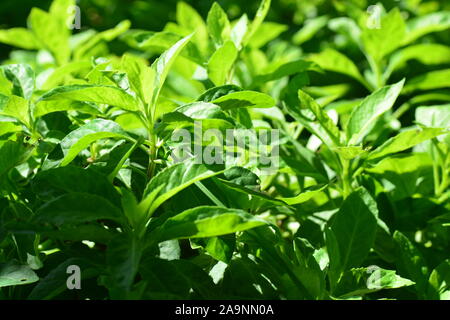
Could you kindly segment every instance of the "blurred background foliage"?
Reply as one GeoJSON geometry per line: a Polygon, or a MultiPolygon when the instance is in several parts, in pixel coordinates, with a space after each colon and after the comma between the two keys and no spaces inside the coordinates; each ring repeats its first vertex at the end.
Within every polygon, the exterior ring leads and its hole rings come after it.
{"type": "MultiPolygon", "coordinates": [[[[379,3],[388,11],[395,7],[399,7],[404,13],[412,16],[421,15],[442,10],[450,10],[450,1],[444,0],[435,1],[417,0],[387,0],[379,1],[357,0],[275,0],[272,4],[267,20],[288,25],[289,31],[284,33],[283,37],[287,38],[296,32],[310,19],[324,15],[331,17],[346,16],[355,17],[359,11],[366,11],[369,6],[379,3]]],[[[175,19],[177,0],[77,0],[78,5],[81,9],[81,19],[82,27],[81,31],[92,28],[101,31],[111,28],[126,19],[132,21],[132,28],[156,31],[162,30],[166,23],[175,19]]],[[[46,9],[50,6],[51,0],[2,0],[0,4],[0,29],[25,26],[27,17],[32,7],[46,9]]],[[[225,9],[231,20],[236,19],[244,13],[253,16],[259,5],[260,0],[218,0],[217,2],[225,9]]],[[[214,0],[185,0],[191,5],[205,18],[214,0]]],[[[325,28],[314,37],[313,44],[305,42],[306,52],[309,45],[312,52],[315,46],[322,40],[329,40],[330,33],[325,28]]],[[[12,47],[0,44],[0,58],[5,59],[12,47]]],[[[445,40],[450,41],[450,36],[445,31],[436,37],[445,37],[445,40]]]]}

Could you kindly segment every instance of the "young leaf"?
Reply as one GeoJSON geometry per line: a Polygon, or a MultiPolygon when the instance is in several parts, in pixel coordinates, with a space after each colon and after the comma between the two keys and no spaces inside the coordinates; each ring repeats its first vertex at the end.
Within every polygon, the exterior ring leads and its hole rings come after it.
{"type": "Polygon", "coordinates": [[[384,57],[402,45],[406,31],[405,23],[399,9],[395,8],[388,13],[388,14],[381,18],[379,29],[366,27],[361,34],[361,39],[366,52],[377,64],[384,57]]]}
{"type": "Polygon", "coordinates": [[[249,41],[250,41],[254,34],[259,28],[265,19],[267,15],[270,8],[271,2],[271,0],[262,0],[255,16],[252,22],[248,28],[248,30],[244,37],[243,42],[244,47],[249,41]]]}
{"type": "Polygon", "coordinates": [[[384,87],[376,91],[362,101],[352,112],[348,121],[346,128],[347,137],[348,141],[348,145],[354,145],[360,143],[373,127],[378,118],[385,112],[391,108],[403,88],[404,80],[401,81],[393,85],[384,87]]]}
{"type": "MultiPolygon", "coordinates": [[[[174,62],[177,57],[186,45],[191,39],[192,35],[191,35],[184,38],[179,41],[173,46],[165,52],[152,64],[152,68],[155,72],[155,76],[154,87],[152,98],[152,104],[153,108],[154,108],[158,99],[164,83],[166,79],[170,69],[174,62]]],[[[154,115],[155,110],[152,110],[151,114],[154,115]]]]}
{"type": "Polygon", "coordinates": [[[410,93],[417,90],[426,90],[442,88],[446,88],[450,87],[450,69],[444,69],[442,70],[432,71],[416,77],[407,82],[404,89],[404,93],[410,93]]]}
{"type": "Polygon", "coordinates": [[[208,75],[210,79],[216,86],[220,86],[225,84],[235,61],[238,55],[238,52],[232,41],[227,41],[221,47],[217,49],[211,57],[208,63],[208,75]]]}
{"type": "Polygon", "coordinates": [[[41,48],[40,44],[32,32],[27,29],[23,28],[12,28],[5,30],[0,30],[0,42],[17,47],[29,50],[36,50],[41,48]]]}
{"type": "Polygon", "coordinates": [[[7,79],[12,82],[13,86],[12,94],[22,97],[30,101],[35,87],[35,75],[33,69],[29,65],[21,64],[13,64],[11,65],[7,65],[2,67],[4,73],[7,79]]]}
{"type": "Polygon", "coordinates": [[[139,59],[128,54],[125,54],[122,58],[122,63],[121,61],[122,68],[127,74],[132,90],[137,93],[143,102],[147,104],[151,102],[151,98],[153,89],[153,82],[155,77],[154,70],[146,65],[143,61],[139,59]]]}
{"type": "Polygon", "coordinates": [[[229,20],[226,14],[220,5],[216,2],[214,2],[208,14],[207,19],[207,26],[208,32],[211,37],[217,46],[222,44],[230,38],[231,29],[229,20]]]}

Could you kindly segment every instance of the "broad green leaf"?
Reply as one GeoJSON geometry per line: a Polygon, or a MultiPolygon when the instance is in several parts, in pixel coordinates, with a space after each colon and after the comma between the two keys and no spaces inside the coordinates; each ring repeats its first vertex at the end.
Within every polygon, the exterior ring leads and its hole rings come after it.
{"type": "Polygon", "coordinates": [[[159,235],[159,241],[174,239],[193,238],[199,238],[219,236],[249,229],[266,224],[267,222],[248,213],[242,210],[217,207],[198,207],[190,209],[170,218],[156,231],[159,235]]]}
{"type": "Polygon", "coordinates": [[[151,98],[153,89],[153,82],[155,77],[154,70],[146,65],[142,60],[132,56],[126,53],[122,58],[122,68],[127,74],[132,90],[138,94],[143,102],[147,104],[151,102],[151,98]]]}
{"type": "Polygon", "coordinates": [[[239,91],[237,92],[231,93],[214,100],[212,103],[219,105],[222,109],[226,110],[238,108],[268,108],[273,107],[276,103],[274,99],[268,95],[259,92],[253,91],[239,91]]]}
{"type": "Polygon", "coordinates": [[[230,38],[231,28],[230,23],[227,16],[225,12],[220,5],[216,2],[214,2],[208,14],[207,19],[207,29],[209,34],[213,40],[217,44],[215,45],[220,45],[230,38]]]}
{"type": "Polygon", "coordinates": [[[210,102],[211,102],[219,98],[228,94],[240,91],[243,91],[243,89],[235,85],[223,85],[225,86],[214,87],[204,92],[201,96],[197,98],[197,101],[210,102]]]}
{"type": "Polygon", "coordinates": [[[135,98],[119,88],[113,86],[91,85],[70,85],[66,86],[58,87],[44,94],[38,101],[63,100],[86,102],[92,102],[102,104],[106,104],[131,111],[138,111],[139,105],[135,98]]]}
{"type": "Polygon", "coordinates": [[[185,2],[181,1],[177,3],[176,12],[176,19],[184,34],[188,33],[192,33],[192,42],[195,43],[199,50],[202,55],[206,54],[208,50],[208,32],[207,27],[205,22],[199,13],[190,5],[185,2]]]}
{"type": "Polygon", "coordinates": [[[415,120],[419,123],[428,127],[448,128],[450,123],[450,103],[445,105],[440,105],[428,106],[420,107],[416,108],[415,115],[415,120]]]}
{"type": "Polygon", "coordinates": [[[69,30],[66,26],[62,27],[61,22],[57,17],[50,14],[37,8],[33,8],[28,19],[29,24],[35,36],[41,44],[42,47],[50,51],[55,58],[57,64],[62,65],[66,63],[70,59],[69,36],[69,30]],[[58,33],[54,31],[58,29],[58,33]]]}
{"type": "Polygon", "coordinates": [[[306,20],[304,24],[299,31],[296,32],[293,37],[292,40],[295,45],[300,45],[309,40],[313,38],[315,34],[327,25],[329,18],[326,16],[319,16],[321,17],[317,17],[306,20]]]}
{"type": "Polygon", "coordinates": [[[43,201],[49,201],[66,193],[70,193],[74,192],[83,193],[100,196],[108,200],[115,205],[120,207],[120,196],[112,184],[108,181],[106,177],[92,169],[85,169],[73,166],[68,166],[66,167],[61,167],[39,172],[33,179],[31,184],[33,192],[43,201]]]}
{"type": "Polygon", "coordinates": [[[0,94],[0,115],[6,116],[8,117],[12,117],[16,119],[26,126],[30,128],[29,111],[29,102],[23,98],[18,96],[13,95],[8,97],[0,94]]]}
{"type": "Polygon", "coordinates": [[[404,88],[403,93],[410,93],[417,90],[429,90],[433,89],[446,88],[450,87],[450,69],[444,69],[442,70],[432,71],[416,77],[408,81],[404,88]]]}
{"type": "Polygon", "coordinates": [[[286,198],[282,198],[284,197],[276,198],[288,204],[289,205],[294,205],[306,202],[311,199],[315,196],[320,193],[326,188],[329,186],[327,185],[318,185],[306,189],[305,191],[294,197],[286,198]]]}
{"type": "MultiPolygon", "coordinates": [[[[155,72],[155,76],[154,87],[152,98],[152,104],[154,108],[158,99],[164,83],[166,79],[170,69],[173,64],[175,60],[186,45],[191,39],[192,35],[191,35],[184,38],[179,41],[168,50],[163,53],[152,65],[152,68],[155,72]]],[[[152,115],[156,112],[152,109],[152,115]]]]}
{"type": "MultiPolygon", "coordinates": [[[[377,225],[378,208],[376,203],[368,192],[361,188],[349,195],[344,202],[337,213],[333,216],[330,227],[334,235],[339,253],[339,261],[332,261],[333,265],[338,266],[339,274],[351,268],[360,266],[368,254],[374,243],[375,236],[377,225]]],[[[327,247],[332,239],[327,238],[327,247]]],[[[330,260],[335,260],[336,256],[330,256],[330,260]]]]}
{"type": "Polygon", "coordinates": [[[67,286],[67,279],[69,275],[67,272],[67,268],[72,265],[76,265],[80,267],[82,280],[88,279],[98,275],[99,271],[94,268],[85,260],[77,258],[70,258],[54,268],[44,277],[40,279],[27,298],[29,300],[49,300],[54,298],[68,289],[67,286]]]}
{"type": "Polygon", "coordinates": [[[269,11],[271,3],[271,0],[262,0],[254,18],[250,25],[249,24],[248,30],[244,37],[243,42],[244,47],[250,40],[251,40],[253,36],[257,31],[265,19],[269,11]]]}
{"type": "Polygon", "coordinates": [[[32,32],[27,29],[23,28],[13,28],[5,30],[0,30],[0,42],[17,47],[29,50],[33,50],[40,49],[41,45],[36,38],[32,32]]]}
{"type": "Polygon", "coordinates": [[[373,160],[384,156],[389,154],[398,152],[403,151],[412,147],[427,140],[431,139],[445,133],[446,131],[440,128],[425,128],[421,129],[417,129],[407,130],[401,132],[396,136],[391,138],[384,143],[369,154],[367,160],[373,160]]]}
{"type": "Polygon", "coordinates": [[[99,119],[95,119],[68,134],[60,143],[64,156],[64,158],[60,165],[65,166],[69,164],[78,154],[92,143],[101,139],[111,138],[133,140],[117,123],[109,120],[99,119]]]}
{"type": "Polygon", "coordinates": [[[231,40],[233,41],[236,47],[239,51],[242,49],[243,44],[243,40],[248,31],[248,18],[246,14],[243,14],[239,20],[235,22],[232,28],[230,35],[231,40]]]}
{"type": "Polygon", "coordinates": [[[182,190],[188,187],[198,181],[212,177],[223,172],[223,170],[214,170],[202,164],[197,164],[195,159],[176,164],[165,169],[158,173],[149,183],[144,191],[143,202],[147,202],[149,203],[147,212],[149,216],[164,202],[182,190]]]}
{"type": "Polygon", "coordinates": [[[399,231],[395,231],[393,237],[398,246],[397,251],[397,259],[396,263],[399,271],[403,273],[416,283],[417,290],[420,297],[424,298],[424,296],[428,290],[428,279],[429,273],[428,268],[423,257],[421,253],[407,237],[399,231]]]}
{"type": "Polygon", "coordinates": [[[88,102],[84,102],[68,100],[41,100],[34,105],[33,115],[36,119],[50,113],[65,111],[71,111],[71,110],[93,115],[97,115],[101,114],[100,110],[94,103],[88,102]]]}
{"type": "Polygon", "coordinates": [[[33,69],[29,65],[21,64],[13,64],[11,65],[7,65],[2,67],[4,73],[7,79],[12,82],[13,86],[12,92],[14,95],[22,97],[30,101],[35,87],[35,75],[33,69]]]}
{"type": "Polygon", "coordinates": [[[405,37],[406,31],[406,26],[402,16],[398,8],[395,8],[386,15],[381,18],[380,29],[365,27],[361,35],[361,39],[366,53],[377,63],[384,57],[401,46],[405,37]]]}
{"type": "Polygon", "coordinates": [[[308,70],[313,70],[315,67],[313,62],[300,59],[288,62],[276,67],[276,68],[257,75],[253,80],[251,87],[262,85],[267,82],[277,80],[295,74],[304,72],[308,70]]]}
{"type": "Polygon", "coordinates": [[[407,28],[407,33],[405,38],[402,44],[408,44],[414,41],[420,37],[429,33],[442,31],[450,28],[450,11],[443,11],[441,12],[434,12],[427,15],[417,17],[408,21],[406,26],[407,28]]]}
{"type": "Polygon", "coordinates": [[[415,283],[397,275],[395,270],[388,270],[373,266],[374,267],[358,268],[354,268],[345,272],[344,273],[339,283],[333,292],[333,295],[342,298],[357,296],[362,296],[366,294],[386,289],[394,289],[412,285],[415,283]]]}
{"type": "Polygon", "coordinates": [[[329,146],[340,145],[341,143],[341,134],[338,128],[333,121],[317,102],[315,102],[313,98],[301,90],[298,91],[298,96],[300,103],[300,107],[294,107],[289,104],[285,104],[288,111],[294,118],[325,143],[329,146]]]}
{"type": "Polygon", "coordinates": [[[159,300],[176,299],[192,299],[195,297],[203,299],[217,299],[216,288],[212,280],[204,270],[196,264],[185,259],[175,260],[170,261],[159,259],[152,257],[146,257],[141,264],[139,273],[147,283],[146,291],[143,297],[145,299],[159,300]]]}
{"type": "Polygon", "coordinates": [[[4,287],[29,284],[36,282],[40,279],[35,272],[28,266],[24,265],[19,265],[12,262],[5,264],[0,264],[0,288],[4,287]]]}
{"type": "Polygon", "coordinates": [[[70,224],[80,224],[91,221],[95,221],[101,219],[108,219],[120,222],[122,220],[123,220],[121,211],[109,201],[102,197],[87,193],[72,192],[61,196],[51,201],[47,202],[36,211],[35,222],[41,222],[50,223],[59,226],[70,224]]]}
{"type": "Polygon", "coordinates": [[[129,291],[135,280],[135,278],[139,268],[139,264],[142,256],[143,248],[142,243],[137,239],[126,234],[120,234],[109,243],[107,248],[106,257],[108,268],[108,285],[111,294],[114,299],[122,299],[127,298],[129,291]]]}
{"type": "Polygon", "coordinates": [[[275,39],[281,34],[288,30],[287,26],[282,24],[271,22],[263,22],[258,29],[253,35],[248,44],[249,47],[257,49],[262,47],[271,41],[275,39]]]}
{"type": "Polygon", "coordinates": [[[355,64],[348,57],[341,53],[331,48],[328,48],[318,54],[314,54],[309,58],[316,63],[323,69],[347,75],[357,80],[363,84],[363,85],[367,86],[367,82],[361,74],[355,64]]]}
{"type": "Polygon", "coordinates": [[[395,102],[403,87],[404,79],[394,85],[382,87],[363,100],[357,107],[353,109],[347,124],[346,129],[348,145],[354,145],[360,143],[371,130],[374,126],[376,121],[382,114],[391,109],[395,102]]]}
{"type": "Polygon", "coordinates": [[[100,47],[102,43],[114,40],[116,38],[127,31],[131,25],[131,21],[125,20],[117,24],[114,28],[97,33],[90,37],[75,48],[73,55],[75,60],[79,60],[90,59],[91,55],[99,54],[94,51],[100,47]]]}
{"type": "Polygon", "coordinates": [[[389,61],[389,64],[385,73],[386,80],[392,72],[406,65],[409,60],[416,60],[424,64],[429,65],[436,65],[445,64],[450,62],[450,47],[443,45],[435,43],[424,43],[410,46],[398,51],[392,55],[389,61]]]}
{"type": "Polygon", "coordinates": [[[12,141],[0,141],[0,155],[1,153],[0,162],[0,177],[3,181],[4,178],[3,175],[7,174],[9,171],[26,160],[29,154],[29,150],[24,146],[18,142],[12,141]]]}
{"type": "Polygon", "coordinates": [[[223,85],[231,80],[229,78],[230,72],[238,55],[238,52],[232,41],[227,41],[221,47],[217,49],[211,57],[208,63],[208,75],[211,81],[217,86],[223,85]]]}
{"type": "Polygon", "coordinates": [[[70,62],[66,64],[55,69],[47,79],[40,89],[43,90],[49,90],[55,87],[60,85],[65,84],[64,81],[69,78],[70,79],[72,78],[72,74],[77,74],[81,72],[88,72],[91,68],[91,61],[73,61],[75,62],[70,62]]]}
{"type": "Polygon", "coordinates": [[[433,299],[450,300],[450,260],[447,259],[437,266],[432,272],[429,279],[430,289],[429,298],[433,299]]]}

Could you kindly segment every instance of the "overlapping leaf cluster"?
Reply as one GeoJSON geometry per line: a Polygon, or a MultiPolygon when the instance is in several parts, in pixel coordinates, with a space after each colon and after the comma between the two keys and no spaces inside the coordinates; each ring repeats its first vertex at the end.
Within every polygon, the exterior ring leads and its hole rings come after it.
{"type": "MultiPolygon", "coordinates": [[[[245,15],[231,21],[222,6],[213,2],[206,19],[184,1],[177,4],[175,19],[158,32],[134,29],[128,20],[107,31],[86,30],[72,34],[66,25],[73,19],[70,8],[75,1],[55,0],[48,11],[32,8],[26,28],[0,29],[0,41],[17,48],[0,67],[0,299],[381,299],[450,299],[450,203],[449,198],[450,50],[448,39],[450,12],[436,8],[430,12],[425,3],[400,1],[400,6],[386,11],[381,5],[379,26],[375,28],[365,8],[351,1],[335,2],[335,10],[348,16],[324,15],[308,19],[298,31],[290,25],[266,21],[272,1],[263,0],[253,18],[245,15]],[[204,129],[280,130],[280,167],[274,172],[265,176],[258,164],[248,162],[208,165],[192,159],[177,163],[171,152],[175,145],[170,136],[180,128],[194,133],[199,122],[204,129]],[[82,290],[67,290],[67,269],[70,265],[81,267],[82,290]],[[110,41],[121,41],[129,49],[122,55],[110,53],[110,41]],[[320,42],[320,50],[307,51],[313,41],[320,42]]],[[[212,142],[201,140],[200,151],[212,142]]]]}

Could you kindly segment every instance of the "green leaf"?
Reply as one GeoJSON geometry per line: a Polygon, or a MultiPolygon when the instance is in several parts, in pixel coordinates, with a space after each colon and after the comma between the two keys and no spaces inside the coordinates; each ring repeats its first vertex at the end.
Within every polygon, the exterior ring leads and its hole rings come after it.
{"type": "Polygon", "coordinates": [[[276,199],[278,199],[288,204],[289,205],[294,205],[306,202],[313,198],[315,196],[322,192],[324,189],[328,187],[328,185],[318,185],[308,188],[298,195],[294,197],[286,198],[280,197],[276,199]]]}
{"type": "Polygon", "coordinates": [[[60,143],[64,156],[64,158],[60,165],[65,166],[75,159],[78,154],[92,143],[98,140],[109,138],[124,139],[132,141],[134,140],[116,123],[109,120],[99,119],[95,119],[68,134],[60,143]]]}
{"type": "MultiPolygon", "coordinates": [[[[334,261],[337,256],[330,255],[331,263],[338,267],[338,274],[350,269],[350,268],[360,266],[367,256],[374,243],[377,225],[377,219],[378,213],[377,204],[365,189],[360,188],[351,194],[344,202],[337,213],[333,216],[330,227],[331,231],[334,235],[339,255],[339,261],[334,261]]],[[[336,245],[329,242],[333,240],[327,238],[327,245],[336,245]]]]}
{"type": "Polygon", "coordinates": [[[149,216],[164,202],[169,199],[182,190],[197,182],[217,175],[223,172],[223,170],[215,170],[202,164],[197,164],[195,159],[191,159],[171,166],[158,173],[149,183],[144,191],[143,202],[149,203],[147,212],[149,216]]]}
{"type": "Polygon", "coordinates": [[[401,81],[393,85],[384,87],[379,89],[366,98],[355,108],[353,110],[348,121],[346,128],[347,137],[348,141],[348,145],[354,145],[360,143],[371,130],[380,116],[388,110],[391,109],[395,102],[403,87],[404,80],[401,81]]]}
{"type": "Polygon", "coordinates": [[[106,177],[92,169],[85,169],[73,166],[69,166],[65,167],[61,167],[39,172],[33,179],[31,184],[33,192],[43,201],[49,201],[66,193],[70,193],[77,192],[100,196],[110,201],[116,206],[120,207],[120,195],[106,177]]]}
{"type": "Polygon", "coordinates": [[[336,152],[343,158],[347,160],[351,160],[357,157],[365,155],[367,152],[367,150],[362,148],[362,146],[347,146],[343,147],[338,147],[331,149],[336,152]]]}
{"type": "Polygon", "coordinates": [[[360,82],[367,87],[367,83],[366,81],[359,71],[356,65],[348,57],[341,53],[331,48],[328,48],[318,54],[314,54],[310,56],[310,60],[316,63],[323,69],[347,75],[355,79],[360,82]]]}
{"type": "Polygon", "coordinates": [[[365,27],[361,35],[361,39],[366,52],[377,64],[384,57],[398,48],[402,45],[406,32],[406,26],[402,16],[398,8],[395,8],[386,15],[381,18],[380,29],[365,27]]]}
{"type": "Polygon", "coordinates": [[[135,98],[119,88],[113,86],[101,85],[69,85],[67,86],[57,87],[44,94],[38,101],[47,101],[58,100],[87,102],[91,102],[101,104],[106,104],[126,110],[131,111],[136,111],[139,109],[139,105],[135,98]]]}
{"type": "Polygon", "coordinates": [[[255,33],[259,28],[265,19],[269,11],[271,3],[271,0],[262,0],[254,18],[251,24],[249,25],[248,30],[244,37],[243,42],[244,47],[252,38],[255,33]]]}
{"type": "Polygon", "coordinates": [[[345,298],[355,296],[362,296],[366,294],[375,292],[386,289],[394,289],[412,285],[415,283],[397,275],[395,270],[388,270],[373,266],[374,267],[360,268],[354,268],[345,272],[344,273],[339,283],[333,292],[333,295],[341,298],[345,298]]]}
{"type": "Polygon", "coordinates": [[[402,44],[407,44],[411,43],[420,37],[429,33],[443,31],[450,28],[450,11],[443,11],[441,12],[434,12],[427,15],[417,17],[408,21],[406,26],[407,28],[407,33],[405,38],[402,44]]]}
{"type": "MultiPolygon", "coordinates": [[[[180,40],[168,50],[163,53],[152,65],[152,69],[155,71],[155,75],[154,88],[152,98],[152,105],[154,108],[158,99],[164,83],[166,79],[170,69],[173,64],[175,60],[186,45],[192,37],[192,35],[190,35],[180,40]]],[[[154,110],[152,110],[152,115],[154,114],[154,110]]]]}
{"type": "Polygon", "coordinates": [[[386,156],[386,155],[406,150],[414,146],[427,140],[431,139],[440,135],[446,133],[446,131],[440,128],[424,128],[422,129],[418,129],[406,130],[401,132],[396,136],[391,138],[384,143],[373,151],[369,153],[367,160],[372,160],[386,156]]]}
{"type": "Polygon", "coordinates": [[[444,69],[442,70],[432,71],[418,76],[408,81],[404,88],[403,93],[410,93],[417,90],[429,90],[433,89],[446,88],[450,87],[450,69],[444,69]]]}
{"type": "Polygon", "coordinates": [[[445,64],[450,62],[450,47],[441,44],[433,43],[424,43],[422,44],[412,45],[398,51],[391,56],[387,69],[385,73],[385,78],[387,79],[393,71],[405,66],[409,60],[417,60],[423,64],[430,65],[438,65],[445,64]]]}
{"type": "Polygon", "coordinates": [[[4,73],[7,79],[12,82],[13,86],[12,92],[14,95],[22,97],[30,101],[35,87],[35,75],[33,69],[29,65],[21,64],[12,64],[10,65],[6,65],[2,67],[4,73]]]}
{"type": "Polygon", "coordinates": [[[21,48],[28,50],[34,50],[42,48],[40,44],[32,32],[27,29],[23,28],[13,28],[5,30],[0,30],[0,42],[13,46],[21,48]]]}
{"type": "Polygon", "coordinates": [[[207,19],[207,29],[209,34],[215,43],[216,45],[220,45],[230,38],[231,28],[230,23],[226,14],[220,5],[216,2],[214,2],[208,14],[207,19]]]}
{"type": "Polygon", "coordinates": [[[77,258],[71,258],[54,267],[45,277],[40,279],[27,298],[29,300],[49,300],[54,298],[65,291],[68,290],[66,282],[68,277],[67,268],[72,265],[76,265],[80,267],[82,280],[92,278],[98,275],[99,271],[91,266],[86,260],[77,258]]]}
{"type": "Polygon", "coordinates": [[[213,54],[208,62],[208,75],[211,81],[217,86],[223,85],[227,82],[231,70],[238,55],[238,52],[232,41],[227,41],[220,47],[213,54]]]}
{"type": "Polygon", "coordinates": [[[6,264],[0,264],[0,288],[3,287],[22,285],[36,282],[40,279],[33,270],[29,266],[23,265],[19,265],[11,262],[6,264]]]}
{"type": "Polygon", "coordinates": [[[29,24],[35,36],[41,44],[42,47],[50,51],[55,58],[57,64],[62,65],[66,63],[70,59],[69,37],[70,33],[66,25],[61,26],[61,21],[56,17],[38,8],[33,8],[28,19],[29,24]],[[58,33],[54,31],[58,29],[58,33]]]}
{"type": "Polygon", "coordinates": [[[327,25],[329,18],[326,16],[319,16],[321,17],[317,17],[306,20],[304,24],[300,30],[294,34],[292,40],[295,45],[300,45],[314,37],[315,34],[327,25]]]}
{"type": "Polygon", "coordinates": [[[122,214],[120,210],[109,201],[99,196],[87,193],[71,192],[73,193],[66,194],[46,203],[37,210],[35,218],[37,222],[45,222],[60,226],[64,224],[78,224],[101,219],[108,219],[120,222],[122,219],[122,214]]]}
{"type": "Polygon", "coordinates": [[[74,61],[66,64],[55,69],[47,79],[40,89],[43,90],[49,90],[66,82],[67,78],[72,78],[72,74],[76,74],[81,73],[86,74],[91,68],[91,61],[74,61]]]}
{"type": "Polygon", "coordinates": [[[450,260],[447,259],[437,266],[432,272],[429,279],[430,289],[429,298],[433,299],[450,300],[450,260]]]}
{"type": "Polygon", "coordinates": [[[156,231],[159,236],[159,241],[174,239],[213,237],[242,231],[266,224],[267,222],[248,213],[242,210],[217,207],[212,207],[204,206],[187,210],[175,216],[170,218],[156,231]]]}
{"type": "Polygon", "coordinates": [[[239,51],[242,49],[243,44],[243,40],[248,31],[248,18],[246,14],[243,14],[239,20],[235,22],[232,28],[230,36],[231,39],[234,43],[236,47],[239,51]]]}
{"type": "Polygon", "coordinates": [[[399,271],[402,272],[415,282],[419,296],[423,297],[428,290],[428,277],[429,273],[428,268],[423,257],[421,253],[405,235],[396,230],[393,236],[394,240],[397,244],[397,259],[396,263],[399,271]]]}
{"type": "Polygon", "coordinates": [[[276,103],[274,99],[268,95],[259,92],[253,91],[238,91],[226,95],[212,101],[213,104],[219,105],[222,109],[226,110],[238,108],[268,108],[273,107],[276,103]]]}
{"type": "Polygon", "coordinates": [[[301,90],[298,90],[298,97],[300,101],[300,107],[292,106],[289,104],[284,104],[290,114],[299,122],[320,139],[328,146],[333,146],[341,144],[340,138],[341,134],[338,127],[334,123],[333,121],[317,102],[309,95],[301,90]]]}
{"type": "Polygon", "coordinates": [[[13,141],[0,141],[0,155],[1,153],[0,162],[0,176],[1,180],[7,180],[3,176],[9,172],[12,169],[26,160],[29,154],[29,150],[20,143],[13,141]]]}
{"type": "Polygon", "coordinates": [[[125,234],[120,234],[109,243],[106,254],[106,259],[108,267],[108,286],[110,289],[111,294],[114,299],[122,299],[126,298],[135,280],[136,275],[138,271],[143,249],[142,243],[135,238],[125,234]]]}
{"type": "Polygon", "coordinates": [[[254,34],[247,45],[252,48],[257,49],[262,47],[271,41],[275,39],[281,34],[288,30],[288,26],[282,24],[271,22],[263,22],[258,29],[254,34]]]}
{"type": "Polygon", "coordinates": [[[122,68],[127,74],[132,90],[136,92],[143,102],[147,104],[151,102],[151,97],[153,89],[153,82],[155,77],[154,70],[146,65],[143,60],[134,57],[129,54],[125,54],[122,58],[122,63],[121,61],[122,68]]]}
{"type": "Polygon", "coordinates": [[[9,96],[4,96],[0,94],[0,115],[6,116],[8,117],[12,117],[16,119],[23,124],[28,127],[30,127],[29,112],[28,101],[21,97],[13,95],[8,97],[9,96]]]}
{"type": "Polygon", "coordinates": [[[178,23],[183,29],[189,33],[194,33],[192,41],[196,44],[202,54],[206,53],[208,49],[208,34],[207,27],[203,19],[195,9],[186,3],[181,1],[177,3],[176,14],[176,18],[178,23]]]}

